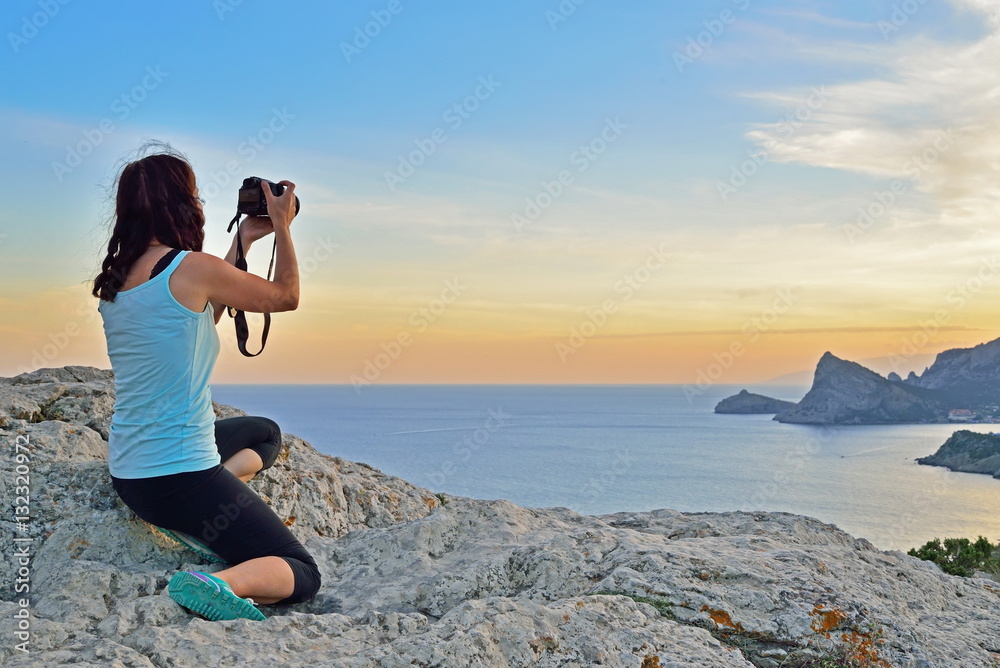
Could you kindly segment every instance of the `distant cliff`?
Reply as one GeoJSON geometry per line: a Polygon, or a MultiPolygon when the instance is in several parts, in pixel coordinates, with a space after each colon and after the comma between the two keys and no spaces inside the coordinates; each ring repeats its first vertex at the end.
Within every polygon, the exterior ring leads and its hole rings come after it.
{"type": "Polygon", "coordinates": [[[913,386],[901,381],[891,381],[857,363],[843,360],[826,351],[817,366],[812,387],[799,403],[778,413],[774,419],[786,423],[815,424],[873,424],[927,422],[938,422],[946,420],[949,403],[943,393],[936,390],[913,386]]]}
{"type": "Polygon", "coordinates": [[[716,406],[713,412],[723,414],[774,414],[788,409],[795,406],[795,402],[776,399],[762,395],[749,392],[745,388],[737,394],[723,399],[716,406]]]}
{"type": "Polygon", "coordinates": [[[942,466],[954,471],[987,474],[1000,479],[1000,435],[978,433],[967,430],[961,430],[955,432],[934,454],[915,460],[920,464],[942,466]]]}
{"type": "Polygon", "coordinates": [[[910,385],[946,393],[954,406],[971,408],[1000,404],[1000,338],[971,348],[946,350],[940,353],[933,364],[924,371],[919,377],[912,373],[905,382],[910,385]]]}

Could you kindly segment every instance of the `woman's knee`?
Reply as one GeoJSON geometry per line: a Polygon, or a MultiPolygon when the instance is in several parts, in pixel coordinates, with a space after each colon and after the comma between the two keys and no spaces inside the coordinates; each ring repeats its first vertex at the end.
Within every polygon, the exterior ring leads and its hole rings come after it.
{"type": "Polygon", "coordinates": [[[284,604],[291,604],[306,601],[315,597],[321,587],[322,581],[319,569],[311,555],[306,554],[299,558],[283,557],[292,569],[294,577],[294,586],[293,593],[287,598],[278,603],[284,604]]]}
{"type": "Polygon", "coordinates": [[[268,418],[262,417],[255,417],[266,433],[260,443],[251,448],[260,456],[263,463],[262,470],[270,468],[274,463],[280,454],[282,443],[282,434],[280,428],[277,423],[268,418]]]}

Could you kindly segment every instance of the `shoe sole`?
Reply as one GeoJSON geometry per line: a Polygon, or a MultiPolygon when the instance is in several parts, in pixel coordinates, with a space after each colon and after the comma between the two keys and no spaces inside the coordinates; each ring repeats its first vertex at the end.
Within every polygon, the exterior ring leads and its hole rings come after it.
{"type": "Polygon", "coordinates": [[[203,580],[189,572],[183,571],[174,575],[168,583],[168,594],[176,602],[187,609],[212,621],[228,620],[243,618],[259,621],[263,621],[267,618],[248,601],[222,590],[214,584],[203,580]]]}

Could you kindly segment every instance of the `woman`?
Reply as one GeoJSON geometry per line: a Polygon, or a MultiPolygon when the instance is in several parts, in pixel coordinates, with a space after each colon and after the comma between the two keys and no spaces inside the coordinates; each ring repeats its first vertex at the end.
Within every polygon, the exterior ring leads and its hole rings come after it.
{"type": "Polygon", "coordinates": [[[294,213],[294,183],[282,181],[286,191],[277,198],[262,184],[270,218],[248,218],[240,227],[244,248],[273,231],[276,243],[276,270],[273,282],[235,268],[236,239],[225,260],[202,252],[205,220],[192,168],[184,158],[169,152],[148,156],[125,165],[118,178],[114,227],[102,269],[94,282],[116,384],[116,402],[109,435],[109,467],[115,492],[140,518],[156,526],[194,536],[233,566],[213,574],[183,570],[171,578],[167,592],[177,603],[210,619],[265,619],[255,605],[298,602],[314,597],[321,583],[316,562],[273,511],[244,482],[274,462],[280,447],[280,431],[272,421],[251,416],[215,421],[208,381],[220,348],[216,326],[226,305],[249,312],[277,312],[297,309],[299,290],[297,264],[289,229],[294,213]]]}

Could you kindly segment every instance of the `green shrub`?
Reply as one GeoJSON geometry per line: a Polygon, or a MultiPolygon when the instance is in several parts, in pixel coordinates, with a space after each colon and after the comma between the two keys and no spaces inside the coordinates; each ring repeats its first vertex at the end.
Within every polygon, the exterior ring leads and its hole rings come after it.
{"type": "Polygon", "coordinates": [[[936,563],[946,573],[966,577],[972,576],[976,570],[994,573],[1000,572],[1000,556],[996,555],[1000,548],[991,544],[985,537],[981,536],[974,543],[966,538],[946,538],[943,543],[936,538],[926,543],[918,549],[910,549],[907,554],[936,563]]]}

